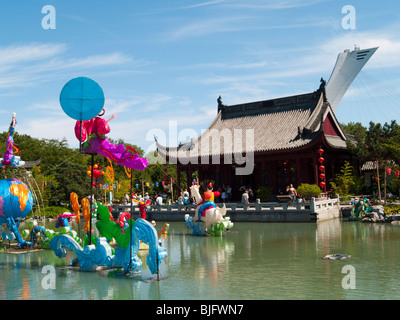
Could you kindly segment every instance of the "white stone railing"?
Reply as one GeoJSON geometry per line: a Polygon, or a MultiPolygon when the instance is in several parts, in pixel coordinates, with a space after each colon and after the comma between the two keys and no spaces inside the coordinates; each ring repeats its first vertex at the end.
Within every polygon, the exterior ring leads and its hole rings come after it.
{"type": "MultiPolygon", "coordinates": [[[[240,203],[225,203],[228,212],[254,213],[261,212],[261,213],[290,211],[293,212],[316,212],[332,208],[339,205],[338,198],[328,199],[318,199],[312,198],[311,201],[301,202],[259,202],[246,204],[240,203]]],[[[147,212],[174,213],[194,213],[196,205],[192,204],[186,205],[180,205],[176,203],[171,204],[161,205],[150,205],[146,210],[147,212]]],[[[114,206],[114,210],[118,210],[120,212],[131,212],[131,205],[120,205],[118,206],[114,206]]],[[[132,206],[134,213],[139,213],[139,208],[136,204],[132,206]]],[[[222,207],[224,203],[216,203],[217,207],[222,207]]]]}

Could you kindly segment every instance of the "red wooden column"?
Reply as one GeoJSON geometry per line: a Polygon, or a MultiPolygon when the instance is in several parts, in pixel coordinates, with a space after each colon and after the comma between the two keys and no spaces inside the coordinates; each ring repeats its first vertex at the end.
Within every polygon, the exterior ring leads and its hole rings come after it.
{"type": "Polygon", "coordinates": [[[299,158],[300,157],[296,157],[295,164],[296,168],[296,172],[297,188],[301,183],[301,162],[299,158]]]}
{"type": "Polygon", "coordinates": [[[313,159],[314,176],[314,184],[318,185],[319,183],[319,170],[318,172],[319,168],[318,169],[319,165],[319,164],[316,157],[311,158],[313,159]]]}

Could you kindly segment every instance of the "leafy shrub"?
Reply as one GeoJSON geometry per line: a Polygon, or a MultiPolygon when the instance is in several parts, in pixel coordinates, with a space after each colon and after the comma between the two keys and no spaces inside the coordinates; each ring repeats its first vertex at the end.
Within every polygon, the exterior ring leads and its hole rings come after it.
{"type": "Polygon", "coordinates": [[[270,201],[271,195],[272,195],[272,191],[271,188],[263,186],[260,186],[260,187],[256,189],[256,197],[260,199],[260,201],[264,201],[265,202],[270,201]]]}
{"type": "Polygon", "coordinates": [[[322,192],[322,191],[318,185],[314,184],[310,184],[302,183],[297,189],[297,193],[307,199],[311,199],[313,197],[318,197],[322,192]]]}
{"type": "Polygon", "coordinates": [[[384,206],[384,211],[386,216],[395,215],[400,214],[400,206],[398,205],[387,205],[389,206],[384,206]]]}

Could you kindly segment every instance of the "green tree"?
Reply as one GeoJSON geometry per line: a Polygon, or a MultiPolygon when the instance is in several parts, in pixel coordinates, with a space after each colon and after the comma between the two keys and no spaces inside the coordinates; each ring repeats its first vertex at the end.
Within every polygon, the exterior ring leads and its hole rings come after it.
{"type": "Polygon", "coordinates": [[[356,133],[355,138],[356,142],[348,141],[348,148],[359,160],[361,165],[369,161],[375,162],[378,192],[381,201],[380,178],[380,169],[386,169],[390,160],[399,161],[400,159],[400,127],[394,119],[390,124],[386,123],[383,125],[370,122],[368,129],[364,132],[360,125],[354,125],[344,126],[344,131],[351,133],[356,133]]]}
{"type": "Polygon", "coordinates": [[[350,195],[350,192],[351,188],[355,186],[355,178],[353,174],[353,169],[349,162],[345,161],[344,165],[341,169],[340,172],[341,173],[336,175],[332,182],[330,182],[333,193],[337,195],[346,196],[350,195]]]}

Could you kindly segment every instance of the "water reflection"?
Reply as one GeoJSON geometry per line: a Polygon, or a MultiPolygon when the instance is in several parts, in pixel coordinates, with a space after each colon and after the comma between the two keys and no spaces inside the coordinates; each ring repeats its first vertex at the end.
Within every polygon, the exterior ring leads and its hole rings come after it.
{"type": "Polygon", "coordinates": [[[371,224],[343,221],[337,219],[316,223],[236,223],[234,229],[222,237],[193,237],[187,229],[185,223],[171,223],[167,238],[162,245],[167,248],[168,256],[160,266],[161,281],[147,282],[142,281],[155,278],[146,267],[146,251],[139,252],[143,265],[143,273],[127,277],[118,270],[109,270],[98,272],[86,272],[73,270],[65,267],[67,260],[55,257],[53,250],[46,250],[17,255],[0,253],[0,299],[91,299],[95,300],[106,299],[130,300],[151,299],[333,299],[396,299],[400,297],[400,276],[397,271],[400,246],[400,226],[388,224],[371,224]],[[341,269],[348,264],[354,266],[356,273],[356,290],[343,290],[341,283],[344,276],[341,269]],[[44,265],[56,266],[56,290],[44,289],[41,284],[44,276],[41,272],[44,265]],[[340,261],[324,260],[320,257],[333,253],[342,253],[351,255],[351,259],[340,261]]]}

